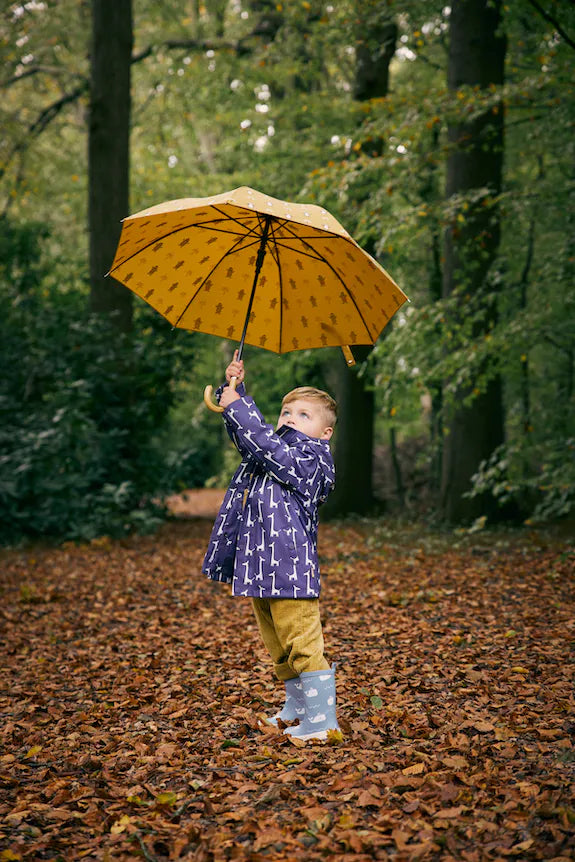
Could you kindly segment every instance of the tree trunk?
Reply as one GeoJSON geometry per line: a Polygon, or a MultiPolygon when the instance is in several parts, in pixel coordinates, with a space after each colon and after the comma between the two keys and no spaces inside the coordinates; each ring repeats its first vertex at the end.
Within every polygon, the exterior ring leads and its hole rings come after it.
{"type": "MultiPolygon", "coordinates": [[[[445,441],[442,468],[441,506],[444,517],[451,522],[466,522],[479,516],[493,514],[495,505],[492,500],[479,497],[468,499],[463,496],[471,489],[471,478],[481,464],[504,439],[502,388],[500,376],[495,376],[468,406],[462,402],[472,394],[473,386],[457,393],[456,404],[451,416],[447,418],[448,433],[445,441]]],[[[499,32],[501,0],[454,0],[451,10],[448,85],[452,92],[465,85],[482,88],[503,84],[506,42],[499,32]]],[[[490,269],[497,253],[500,237],[499,212],[486,196],[460,213],[464,217],[446,231],[443,296],[448,297],[455,292],[460,293],[460,320],[488,283],[490,269]]],[[[446,197],[465,196],[470,190],[488,188],[491,194],[500,193],[503,161],[503,107],[499,105],[470,121],[449,127],[450,153],[447,166],[446,197]]],[[[493,326],[494,310],[476,325],[473,334],[476,338],[493,326]]]]}
{"type": "Polygon", "coordinates": [[[92,27],[89,138],[89,223],[90,245],[90,304],[93,311],[110,315],[114,326],[125,332],[130,331],[132,320],[132,293],[111,277],[105,278],[113,259],[120,233],[121,220],[129,214],[129,150],[131,102],[130,87],[131,54],[133,41],[131,0],[92,0],[92,27]]]}
{"type": "Polygon", "coordinates": [[[387,5],[379,0],[361,0],[357,5],[356,46],[355,44],[356,59],[355,76],[353,92],[354,99],[361,101],[384,97],[388,94],[389,80],[389,65],[395,53],[397,36],[397,26],[389,16],[387,5]]]}
{"type": "MultiPolygon", "coordinates": [[[[374,508],[372,476],[375,405],[373,386],[373,375],[369,369],[360,377],[356,369],[348,368],[343,360],[336,389],[339,411],[335,450],[335,459],[337,475],[336,486],[326,506],[327,517],[336,517],[352,513],[365,514],[374,508]]],[[[389,65],[395,52],[397,29],[381,0],[361,0],[357,3],[356,76],[353,96],[360,101],[385,97],[388,91],[389,65]]],[[[353,352],[358,365],[367,359],[372,347],[354,347],[353,352]]],[[[369,147],[377,150],[377,142],[369,147]]]]}
{"type": "MultiPolygon", "coordinates": [[[[432,381],[429,387],[431,402],[429,425],[432,458],[430,470],[434,493],[439,491],[441,483],[442,445],[442,422],[443,394],[441,381],[432,381]]],[[[442,298],[442,234],[439,218],[434,217],[430,222],[428,275],[429,297],[431,303],[438,303],[442,298]]],[[[430,159],[423,171],[420,192],[421,200],[433,206],[439,197],[438,165],[439,159],[430,159]]],[[[431,133],[430,151],[437,154],[439,146],[439,127],[434,123],[431,133]]],[[[436,333],[440,337],[439,326],[436,333]]]]}
{"type": "MultiPolygon", "coordinates": [[[[368,384],[372,377],[368,374],[368,381],[358,375],[357,370],[348,368],[342,355],[336,390],[338,405],[338,419],[335,442],[336,486],[325,507],[324,514],[328,517],[339,517],[350,513],[367,514],[374,506],[372,481],[373,458],[374,392],[368,384]]],[[[358,364],[368,357],[371,347],[354,347],[353,352],[358,364]]]]}

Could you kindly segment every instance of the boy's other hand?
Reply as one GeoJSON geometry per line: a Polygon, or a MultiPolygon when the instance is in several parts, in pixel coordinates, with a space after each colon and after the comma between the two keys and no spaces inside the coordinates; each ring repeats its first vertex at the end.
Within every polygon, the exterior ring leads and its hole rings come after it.
{"type": "Polygon", "coordinates": [[[235,401],[240,399],[239,394],[228,386],[223,389],[219,402],[220,406],[225,409],[227,407],[235,401]]]}
{"type": "Polygon", "coordinates": [[[236,377],[238,383],[243,382],[245,374],[244,371],[244,365],[243,360],[237,360],[238,350],[235,350],[233,358],[226,370],[225,376],[228,383],[230,383],[232,377],[236,377]]]}

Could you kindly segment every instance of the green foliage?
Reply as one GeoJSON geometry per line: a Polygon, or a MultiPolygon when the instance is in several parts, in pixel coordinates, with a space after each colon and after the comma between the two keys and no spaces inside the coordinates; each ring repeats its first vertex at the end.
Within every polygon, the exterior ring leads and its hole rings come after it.
{"type": "MultiPolygon", "coordinates": [[[[476,492],[491,490],[504,504],[514,502],[524,514],[547,518],[572,511],[571,442],[575,434],[575,284],[573,49],[556,27],[527,4],[506,4],[503,24],[508,40],[506,84],[486,91],[465,87],[450,93],[446,85],[449,7],[427,0],[378,4],[381,14],[394,14],[400,31],[388,98],[353,102],[358,2],[320,3],[219,2],[199,5],[182,0],[167,4],[139,0],[135,5],[135,53],[146,57],[133,65],[131,197],[134,211],[164,199],[213,194],[244,183],[281,197],[322,202],[385,267],[413,300],[381,337],[373,355],[380,439],[392,427],[400,439],[427,433],[429,459],[441,448],[441,435],[462,391],[472,401],[496,373],[504,379],[507,443],[476,474],[476,492]],[[505,111],[505,169],[503,193],[496,199],[486,187],[445,200],[445,163],[450,151],[447,123],[468,121],[495,107],[505,111]],[[502,216],[500,254],[473,301],[466,299],[464,271],[454,297],[441,300],[443,233],[466,227],[475,210],[486,207],[502,216]]],[[[0,235],[3,367],[10,368],[0,385],[1,437],[0,483],[5,532],[72,535],[114,531],[136,522],[162,488],[181,488],[226,475],[233,466],[219,419],[199,407],[204,384],[220,382],[233,346],[212,338],[172,332],[138,301],[134,336],[113,344],[103,324],[84,313],[87,290],[76,274],[86,269],[86,98],[65,99],[87,83],[88,5],[63,2],[8,7],[0,19],[0,56],[4,71],[0,117],[5,134],[0,144],[0,204],[18,223],[17,230],[4,221],[0,235]]],[[[278,356],[247,348],[248,387],[270,421],[275,421],[281,397],[290,387],[308,382],[333,391],[334,351],[278,356]]],[[[575,33],[575,6],[551,4],[564,33],[575,33]]],[[[469,267],[477,266],[483,253],[480,241],[468,247],[469,267]]]]}
{"type": "Polygon", "coordinates": [[[172,380],[185,354],[191,355],[158,316],[144,311],[139,329],[131,336],[111,338],[107,320],[87,313],[83,286],[69,287],[65,294],[44,279],[39,245],[43,231],[30,224],[21,229],[3,219],[1,226],[2,262],[0,273],[0,292],[3,314],[0,326],[1,366],[9,370],[0,383],[0,509],[1,539],[13,541],[24,535],[88,539],[101,534],[114,534],[153,527],[162,511],[153,501],[160,490],[177,479],[180,469],[192,474],[187,451],[180,458],[159,448],[155,441],[174,401],[172,380]]]}
{"type": "MultiPolygon", "coordinates": [[[[364,117],[342,147],[338,158],[311,174],[307,191],[332,209],[401,284],[413,303],[395,318],[374,351],[377,392],[384,422],[405,434],[415,431],[414,417],[426,403],[430,454],[441,449],[441,429],[446,430],[453,410],[481,394],[495,374],[504,378],[507,445],[477,472],[473,493],[491,492],[505,505],[537,518],[563,516],[573,510],[570,440],[575,432],[575,321],[574,174],[572,49],[546,20],[512,6],[505,7],[509,49],[505,86],[484,90],[465,88],[449,93],[445,85],[447,19],[429,4],[413,2],[401,22],[404,60],[392,69],[393,94],[364,106],[364,117]],[[488,189],[473,189],[467,194],[445,199],[445,161],[450,150],[446,123],[464,123],[494,108],[505,110],[506,144],[504,190],[497,200],[488,189]],[[486,207],[501,211],[503,229],[499,257],[486,276],[482,289],[471,297],[466,293],[466,277],[484,256],[480,236],[469,244],[457,291],[450,299],[441,299],[444,231],[466,228],[476,209],[486,207]],[[561,460],[570,462],[562,471],[561,460]]],[[[575,12],[565,5],[556,11],[566,33],[574,30],[575,12]]]]}
{"type": "Polygon", "coordinates": [[[498,448],[488,460],[483,463],[475,478],[473,494],[481,494],[488,489],[503,506],[520,503],[528,516],[527,523],[541,522],[566,517],[575,510],[575,438],[564,439],[556,437],[551,437],[539,443],[524,444],[516,443],[498,448]]]}

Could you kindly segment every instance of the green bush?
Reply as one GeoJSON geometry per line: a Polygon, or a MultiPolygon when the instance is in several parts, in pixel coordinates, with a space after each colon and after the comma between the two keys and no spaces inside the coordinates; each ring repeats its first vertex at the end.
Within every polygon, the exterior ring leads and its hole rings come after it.
{"type": "Polygon", "coordinates": [[[3,310],[0,326],[0,356],[4,373],[0,382],[0,541],[13,542],[25,537],[88,539],[102,534],[115,535],[153,527],[164,512],[154,500],[181,483],[181,472],[190,474],[191,443],[176,453],[164,449],[157,442],[175,399],[173,378],[184,356],[190,362],[190,337],[184,343],[159,315],[140,308],[133,334],[121,335],[111,331],[108,319],[87,312],[87,288],[82,284],[64,289],[49,282],[41,260],[43,230],[36,226],[13,226],[4,219],[0,224],[0,300],[3,310]]]}
{"type": "Polygon", "coordinates": [[[503,508],[512,504],[517,508],[519,501],[523,506],[524,513],[528,514],[527,523],[535,523],[560,519],[571,515],[575,509],[575,438],[563,439],[552,438],[539,445],[525,446],[509,444],[499,447],[487,461],[482,463],[478,472],[473,478],[474,484],[473,493],[479,494],[488,489],[503,508]],[[529,460],[529,469],[525,468],[529,460]]]}

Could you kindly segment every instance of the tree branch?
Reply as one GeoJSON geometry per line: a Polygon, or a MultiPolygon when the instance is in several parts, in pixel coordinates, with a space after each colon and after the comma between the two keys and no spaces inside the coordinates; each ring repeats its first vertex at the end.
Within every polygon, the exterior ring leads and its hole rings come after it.
{"type": "MultiPolygon", "coordinates": [[[[26,149],[30,138],[36,137],[60,114],[64,107],[76,101],[89,90],[89,83],[88,79],[83,79],[81,84],[73,90],[63,95],[57,100],[44,108],[28,128],[22,140],[15,145],[0,168],[0,181],[4,176],[9,166],[15,157],[26,149]]],[[[182,49],[199,51],[216,50],[231,50],[236,52],[240,55],[252,53],[252,49],[243,43],[255,34],[251,33],[241,39],[232,41],[221,39],[191,39],[171,40],[155,45],[149,45],[133,55],[131,59],[132,65],[148,58],[156,50],[163,47],[169,50],[182,49]]],[[[6,87],[15,82],[42,71],[46,72],[51,71],[46,67],[35,67],[0,84],[0,88],[6,87]]]]}
{"type": "Polygon", "coordinates": [[[62,67],[52,66],[46,66],[36,65],[28,68],[24,71],[0,82],[0,89],[6,89],[11,86],[18,83],[23,80],[37,74],[43,74],[50,75],[57,78],[67,73],[65,71],[62,67]]]}
{"type": "Polygon", "coordinates": [[[89,84],[86,79],[82,84],[69,93],[65,94],[56,101],[52,103],[42,110],[36,119],[29,125],[25,135],[13,148],[7,157],[4,164],[0,169],[0,181],[6,173],[8,167],[17,154],[23,151],[27,148],[30,137],[37,137],[52,121],[62,111],[65,106],[74,102],[88,91],[89,84]]]}
{"type": "Polygon", "coordinates": [[[46,69],[42,69],[42,67],[34,67],[28,69],[20,74],[12,77],[0,83],[0,88],[4,89],[24,79],[33,75],[37,74],[42,71],[47,71],[46,69]]]}
{"type": "Polygon", "coordinates": [[[551,344],[556,348],[568,356],[572,355],[572,348],[568,345],[563,345],[553,337],[547,333],[543,335],[544,340],[551,344]]]}
{"type": "Polygon", "coordinates": [[[544,19],[553,25],[557,31],[569,46],[575,50],[575,42],[569,36],[558,21],[548,12],[543,8],[537,0],[528,0],[528,1],[544,19]]]}
{"type": "Polygon", "coordinates": [[[245,43],[255,34],[251,33],[237,40],[213,39],[208,38],[204,39],[174,39],[156,44],[151,44],[136,53],[132,57],[132,64],[138,63],[150,56],[154,50],[164,48],[168,50],[183,49],[194,51],[223,50],[228,50],[236,53],[240,56],[252,53],[253,49],[245,43]]]}
{"type": "Polygon", "coordinates": [[[89,82],[85,79],[81,84],[72,91],[63,95],[62,97],[45,108],[41,112],[34,122],[28,127],[28,134],[38,136],[62,110],[67,105],[76,101],[89,89],[89,82]]]}
{"type": "Polygon", "coordinates": [[[191,50],[199,50],[203,51],[212,50],[230,50],[240,55],[251,53],[253,49],[244,44],[249,39],[251,34],[240,39],[231,41],[222,39],[191,39],[169,40],[162,44],[168,49],[172,49],[183,48],[191,50]]]}

